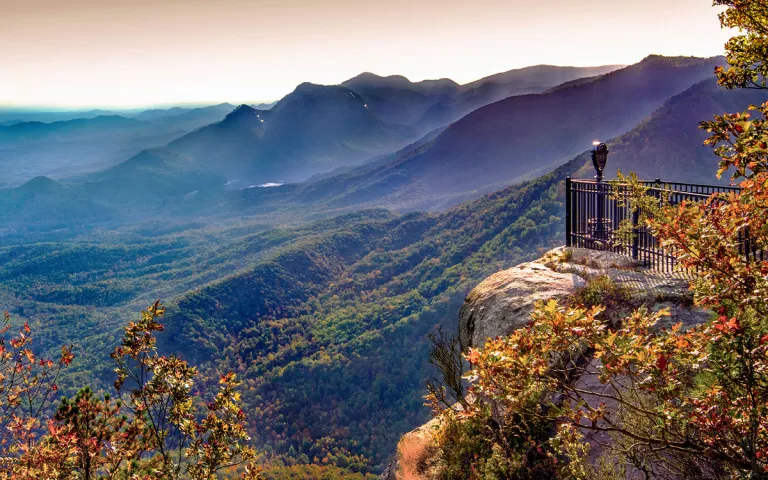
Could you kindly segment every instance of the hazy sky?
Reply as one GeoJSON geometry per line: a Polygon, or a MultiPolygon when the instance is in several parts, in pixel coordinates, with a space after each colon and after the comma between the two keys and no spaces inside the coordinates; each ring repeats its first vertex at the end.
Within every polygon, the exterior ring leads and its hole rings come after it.
{"type": "Polygon", "coordinates": [[[415,80],[449,77],[461,83],[502,71],[540,63],[583,66],[633,63],[650,54],[711,56],[721,54],[729,33],[721,30],[711,0],[283,0],[0,0],[0,105],[29,106],[143,106],[155,104],[258,101],[278,99],[303,81],[333,85],[366,70],[383,75],[398,73],[415,80]]]}

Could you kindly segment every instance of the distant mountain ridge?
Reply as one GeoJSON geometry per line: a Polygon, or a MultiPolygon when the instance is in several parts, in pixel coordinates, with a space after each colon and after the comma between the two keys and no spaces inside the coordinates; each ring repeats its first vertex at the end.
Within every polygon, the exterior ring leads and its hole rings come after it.
{"type": "Polygon", "coordinates": [[[623,66],[611,65],[596,67],[566,67],[539,65],[496,74],[462,85],[450,79],[428,80],[413,83],[401,74],[384,77],[367,72],[341,83],[364,97],[375,113],[387,121],[411,126],[422,133],[446,125],[477,108],[511,96],[533,93],[541,93],[547,89],[568,81],[608,73],[623,66]]]}
{"type": "MultiPolygon", "coordinates": [[[[370,73],[364,73],[344,83],[363,100],[363,106],[391,128],[373,127],[379,134],[380,140],[355,138],[359,132],[350,131],[346,137],[338,132],[326,132],[330,140],[323,146],[315,145],[323,142],[316,134],[314,138],[293,139],[288,135],[280,135],[288,144],[288,148],[276,141],[264,152],[254,154],[273,158],[266,164],[284,162],[304,168],[296,157],[310,156],[307,175],[284,175],[290,182],[342,166],[349,167],[373,157],[393,151],[436,127],[441,127],[474,108],[510,94],[533,90],[537,91],[552,83],[574,76],[609,70],[614,67],[577,68],[537,66],[498,74],[463,86],[449,79],[427,80],[413,83],[403,76],[380,77],[370,73]],[[369,88],[382,88],[387,90],[382,104],[369,88]],[[277,159],[280,155],[288,156],[289,160],[277,159]],[[391,101],[400,95],[402,101],[391,101]],[[392,137],[405,137],[402,142],[392,137]]],[[[234,105],[225,103],[199,108],[180,106],[142,110],[109,111],[103,110],[49,112],[32,110],[0,110],[0,121],[7,118],[0,126],[0,164],[7,169],[6,184],[17,184],[36,175],[47,175],[59,178],[76,175],[111,166],[136,154],[142,148],[156,148],[168,143],[186,133],[217,122],[234,109],[234,105]],[[144,123],[125,124],[126,130],[107,135],[115,138],[97,138],[107,117],[134,120],[144,123]],[[72,137],[59,123],[67,120],[83,126],[83,131],[72,137]],[[41,125],[39,137],[33,131],[33,122],[45,123],[48,127],[41,125]],[[17,130],[2,132],[2,128],[15,124],[24,125],[17,130]],[[61,133],[54,137],[52,131],[60,129],[61,133]],[[91,127],[97,127],[92,133],[84,131],[91,127]]],[[[257,110],[270,110],[281,102],[261,105],[257,110]]],[[[231,148],[229,152],[247,158],[247,152],[231,148]]],[[[268,175],[283,173],[278,169],[266,169],[263,173],[268,175]]],[[[312,137],[311,129],[305,124],[302,128],[312,137]]],[[[302,89],[300,85],[286,100],[302,89]]]]}
{"type": "Polygon", "coordinates": [[[592,140],[613,138],[630,130],[663,104],[670,97],[709,77],[720,58],[705,59],[651,56],[639,63],[601,76],[589,82],[579,82],[548,93],[510,97],[477,110],[449,126],[431,142],[403,155],[395,161],[376,169],[348,173],[342,178],[325,180],[335,182],[346,192],[336,200],[341,204],[373,202],[378,205],[409,205],[413,208],[429,208],[431,197],[454,196],[448,204],[468,198],[461,193],[489,191],[540,174],[571,157],[591,144],[592,140]]]}
{"type": "Polygon", "coordinates": [[[173,125],[174,128],[181,130],[193,130],[200,127],[220,120],[236,107],[229,103],[223,103],[221,104],[195,108],[191,108],[173,107],[169,109],[156,109],[143,111],[132,117],[138,119],[168,125],[173,125]]]}
{"type": "Polygon", "coordinates": [[[0,108],[0,125],[10,121],[17,122],[28,122],[35,121],[47,123],[58,121],[62,121],[87,118],[92,118],[105,115],[115,115],[117,112],[101,109],[48,111],[30,108],[0,108]]]}
{"type": "Polygon", "coordinates": [[[72,141],[86,138],[90,136],[103,134],[106,129],[108,134],[119,129],[140,127],[143,123],[138,120],[117,115],[102,115],[87,119],[75,119],[45,123],[37,121],[22,122],[7,126],[0,126],[0,149],[4,146],[22,144],[32,141],[38,141],[45,138],[53,138],[57,140],[72,141]]]}
{"type": "Polygon", "coordinates": [[[417,137],[416,133],[407,127],[385,123],[371,112],[363,99],[356,92],[341,86],[325,86],[303,83],[269,110],[259,110],[247,105],[240,105],[221,121],[204,127],[170,142],[165,149],[188,157],[191,165],[200,171],[233,179],[246,179],[252,183],[296,181],[343,165],[358,164],[374,156],[392,151],[405,145],[417,137]]]}
{"type": "MultiPolygon", "coordinates": [[[[92,203],[125,212],[126,217],[142,211],[172,215],[229,216],[245,212],[297,218],[378,206],[403,210],[442,209],[514,183],[541,175],[587,148],[594,139],[613,139],[635,128],[671,98],[711,75],[712,67],[722,60],[651,56],[639,63],[604,75],[571,81],[543,93],[510,97],[477,110],[450,125],[420,138],[406,126],[383,122],[362,94],[346,87],[302,84],[268,111],[241,104],[222,119],[173,140],[164,146],[145,150],[118,165],[79,179],[73,186],[92,203]],[[265,184],[285,184],[275,188],[249,188],[265,184]],[[311,177],[311,183],[295,183],[311,177]]],[[[426,82],[418,88],[455,88],[455,83],[426,82]]],[[[385,83],[408,82],[403,76],[381,80],[385,83]]]]}
{"type": "MultiPolygon", "coordinates": [[[[715,114],[743,111],[750,105],[758,105],[768,101],[768,91],[753,89],[742,89],[728,90],[718,86],[715,77],[696,84],[669,99],[647,119],[629,132],[611,141],[609,159],[605,172],[606,178],[615,178],[618,169],[625,173],[634,172],[642,179],[652,180],[659,177],[663,180],[708,184],[731,182],[726,174],[719,182],[715,175],[719,161],[712,148],[703,144],[709,133],[699,128],[699,122],[712,119],[715,114]]],[[[593,178],[594,173],[590,163],[577,177],[593,178]]]]}
{"type": "Polygon", "coordinates": [[[226,104],[192,109],[178,107],[165,110],[148,110],[134,116],[118,115],[108,112],[98,112],[103,114],[82,118],[59,120],[51,122],[32,121],[14,122],[9,125],[0,125],[0,165],[4,170],[4,181],[11,185],[20,183],[39,175],[54,176],[58,178],[75,176],[110,167],[130,157],[147,148],[161,146],[188,132],[222,119],[234,106],[226,104]]]}

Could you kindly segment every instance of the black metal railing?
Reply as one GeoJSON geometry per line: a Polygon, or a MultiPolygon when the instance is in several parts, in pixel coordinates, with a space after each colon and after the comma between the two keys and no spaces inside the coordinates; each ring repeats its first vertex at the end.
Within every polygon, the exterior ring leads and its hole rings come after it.
{"type": "MultiPolygon", "coordinates": [[[[609,182],[597,182],[593,180],[578,180],[566,178],[566,246],[610,251],[630,256],[656,271],[667,272],[674,271],[677,263],[675,258],[662,250],[649,230],[639,222],[640,212],[629,208],[629,192],[626,185],[609,182]],[[620,226],[627,220],[631,221],[633,226],[632,238],[622,242],[617,236],[620,226]]],[[[704,185],[676,182],[663,182],[658,179],[654,181],[643,181],[647,194],[665,200],[671,205],[678,204],[684,200],[695,201],[707,200],[712,194],[739,191],[739,187],[704,185]]],[[[747,237],[740,241],[740,253],[744,254],[747,260],[763,259],[763,251],[753,248],[749,242],[747,237]]]]}

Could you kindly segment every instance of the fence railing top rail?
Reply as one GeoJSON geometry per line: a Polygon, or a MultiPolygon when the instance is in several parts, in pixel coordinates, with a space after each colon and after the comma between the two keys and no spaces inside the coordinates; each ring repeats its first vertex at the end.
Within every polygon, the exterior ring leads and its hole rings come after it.
{"type": "MultiPolygon", "coordinates": [[[[645,186],[651,187],[659,185],[664,186],[677,186],[710,189],[714,191],[730,191],[737,192],[741,190],[741,187],[736,186],[705,184],[698,184],[682,182],[675,182],[652,180],[637,180],[645,186]]],[[[592,184],[599,184],[595,179],[577,179],[571,178],[571,183],[592,184]]],[[[617,182],[609,180],[608,181],[598,182],[604,185],[616,185],[617,182]]],[[[619,183],[617,184],[621,185],[624,183],[619,183]]]]}

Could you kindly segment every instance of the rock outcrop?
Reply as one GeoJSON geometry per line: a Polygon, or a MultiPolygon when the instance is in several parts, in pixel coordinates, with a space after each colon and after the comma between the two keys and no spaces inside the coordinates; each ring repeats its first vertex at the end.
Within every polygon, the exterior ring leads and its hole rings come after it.
{"type": "Polygon", "coordinates": [[[459,333],[463,347],[481,347],[488,338],[507,335],[526,324],[536,302],[549,299],[566,300],[586,285],[588,281],[604,275],[631,293],[632,303],[637,306],[644,304],[656,310],[665,307],[671,308],[673,322],[682,322],[687,325],[696,324],[706,321],[707,315],[705,311],[692,308],[692,299],[686,278],[677,274],[659,274],[643,268],[631,258],[610,252],[562,247],[549,252],[540,259],[494,274],[483,281],[468,295],[460,312],[459,333]]]}
{"type": "MultiPolygon", "coordinates": [[[[680,322],[688,326],[706,322],[709,312],[694,307],[687,280],[683,275],[660,274],[647,270],[628,257],[608,252],[562,247],[549,252],[539,259],[492,275],[479,284],[467,297],[460,312],[459,333],[463,347],[481,347],[488,338],[506,335],[527,324],[536,302],[554,298],[564,302],[585,287],[589,281],[605,275],[628,294],[632,308],[644,305],[654,311],[668,307],[671,312],[670,323],[680,322]]],[[[398,445],[397,457],[381,477],[386,480],[427,480],[418,472],[417,465],[426,457],[434,429],[433,421],[405,435],[398,445]]]]}
{"type": "Polygon", "coordinates": [[[473,289],[467,297],[460,312],[459,329],[460,338],[463,346],[478,346],[483,344],[487,338],[506,335],[527,324],[536,302],[549,299],[564,300],[586,284],[582,277],[573,273],[556,271],[537,261],[523,264],[490,276],[473,289]]]}
{"type": "Polygon", "coordinates": [[[397,458],[389,465],[380,478],[383,480],[419,480],[424,478],[419,471],[419,464],[423,459],[433,441],[433,436],[437,423],[436,419],[431,421],[420,427],[404,435],[398,443],[397,452],[397,458]]]}

